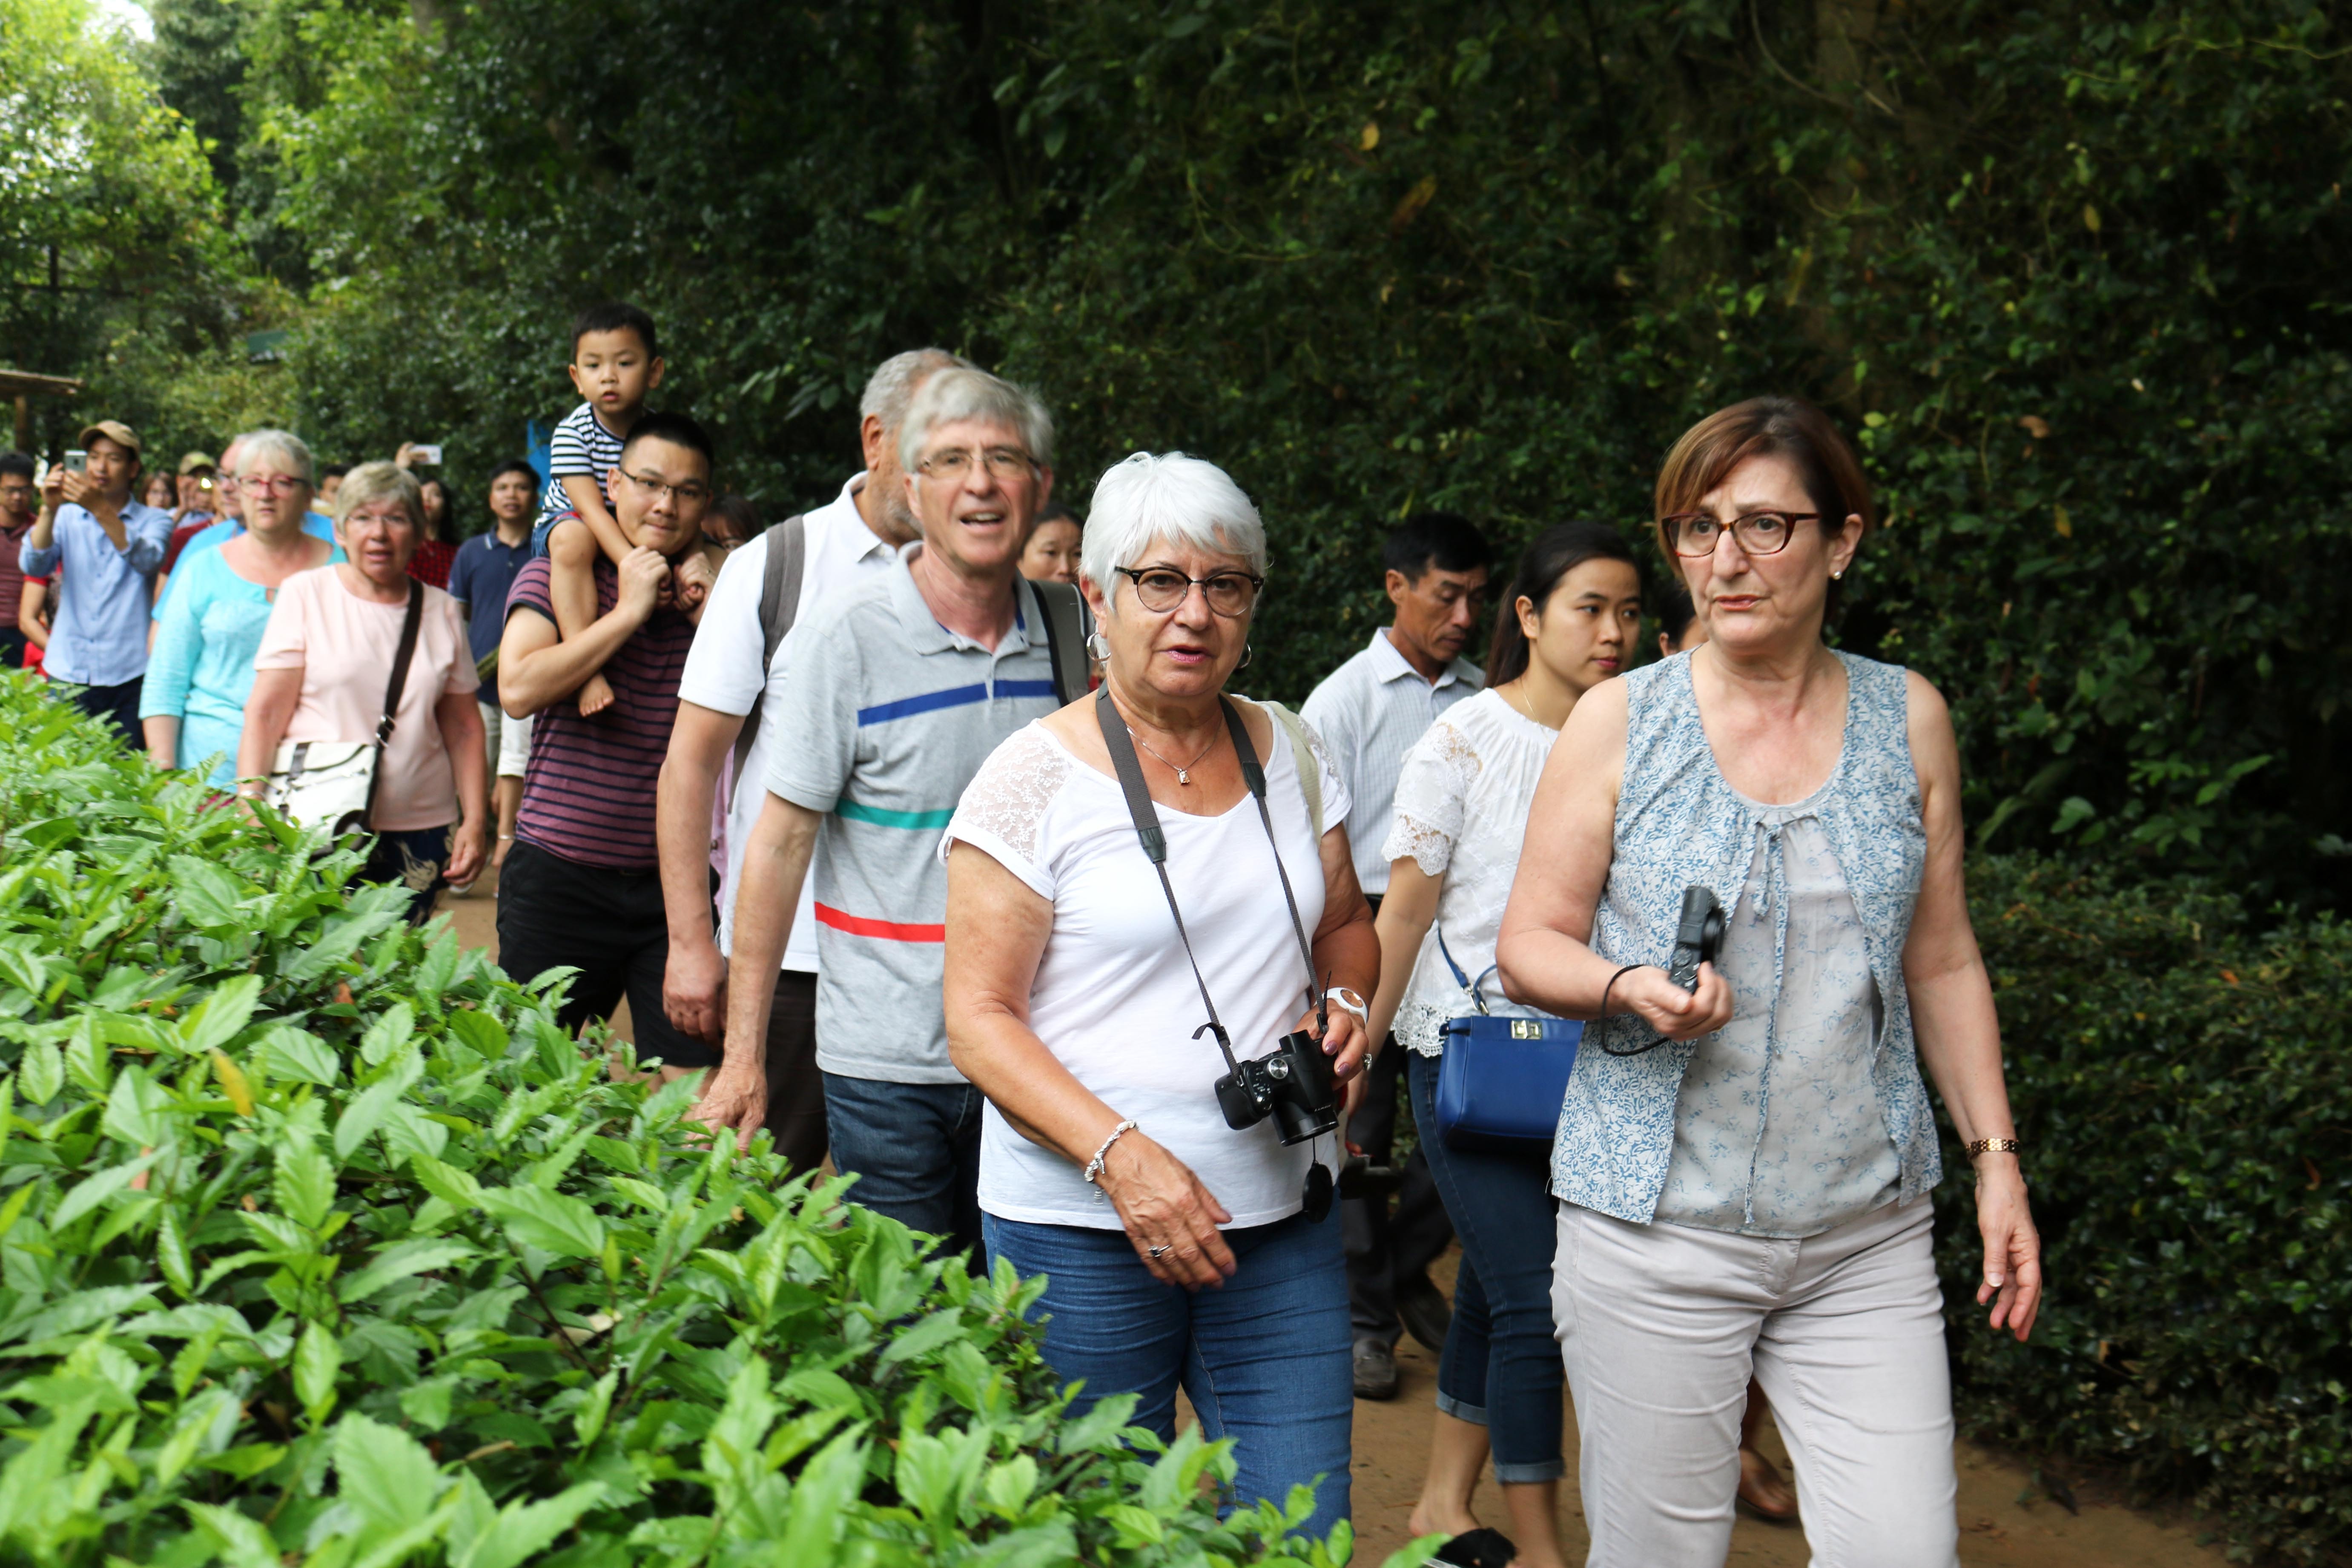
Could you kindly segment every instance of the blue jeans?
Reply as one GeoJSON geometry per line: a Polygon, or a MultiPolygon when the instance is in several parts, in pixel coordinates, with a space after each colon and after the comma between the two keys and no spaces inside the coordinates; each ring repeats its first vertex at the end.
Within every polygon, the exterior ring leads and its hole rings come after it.
{"type": "Polygon", "coordinates": [[[1234,1439],[1236,1501],[1244,1507],[1267,1498],[1281,1505],[1295,1483],[1316,1486],[1316,1512],[1306,1528],[1319,1537],[1349,1514],[1353,1388],[1347,1279],[1337,1212],[1318,1226],[1299,1215],[1273,1224],[1223,1232],[1238,1268],[1223,1286],[1192,1293],[1150,1276],[1124,1231],[983,1218],[990,1254],[1008,1259],[1024,1277],[1045,1273],[1044,1357],[1062,1380],[1086,1384],[1070,1408],[1079,1415],[1107,1394],[1137,1393],[1142,1395],[1132,1422],[1172,1441],[1175,1391],[1181,1380],[1209,1439],[1234,1439]]]}
{"type": "Polygon", "coordinates": [[[1525,1154],[1448,1149],[1435,1135],[1439,1059],[1413,1054],[1407,1068],[1412,1108],[1435,1182],[1463,1246],[1450,1328],[1439,1368],[1437,1408],[1459,1419],[1488,1427],[1495,1477],[1505,1485],[1556,1480],[1566,1473],[1561,1452],[1563,1363],[1555,1336],[1551,1302],[1557,1207],[1549,1189],[1549,1151],[1538,1149],[1525,1154]]]}
{"type": "Polygon", "coordinates": [[[836,1170],[858,1176],[850,1199],[926,1234],[946,1237],[950,1252],[970,1252],[975,1274],[986,1266],[976,1194],[983,1097],[969,1084],[911,1084],[858,1079],[824,1071],[825,1121],[836,1170]]]}

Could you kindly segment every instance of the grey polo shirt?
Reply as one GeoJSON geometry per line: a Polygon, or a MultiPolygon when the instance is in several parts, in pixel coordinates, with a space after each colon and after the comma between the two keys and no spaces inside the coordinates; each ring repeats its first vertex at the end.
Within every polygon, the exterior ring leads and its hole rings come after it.
{"type": "Polygon", "coordinates": [[[1350,850],[1361,887],[1369,896],[1385,892],[1391,867],[1381,852],[1391,825],[1394,795],[1404,754],[1440,714],[1483,689],[1483,672],[1458,657],[1433,685],[1412,668],[1381,628],[1374,631],[1366,648],[1345,662],[1313,690],[1303,706],[1303,716],[1322,738],[1355,803],[1350,818],[1350,850]]]}
{"type": "Polygon", "coordinates": [[[961,1083],[949,1059],[941,999],[947,873],[937,845],[964,790],[985,760],[1012,733],[1058,708],[1041,607],[1025,581],[1019,584],[1015,624],[992,652],[939,624],[908,569],[921,545],[913,543],[885,569],[854,584],[811,618],[797,622],[777,660],[783,679],[770,687],[775,746],[765,773],[769,791],[808,810],[824,813],[812,867],[819,971],[815,1021],[819,1067],[844,1076],[900,1083],[961,1083]]]}

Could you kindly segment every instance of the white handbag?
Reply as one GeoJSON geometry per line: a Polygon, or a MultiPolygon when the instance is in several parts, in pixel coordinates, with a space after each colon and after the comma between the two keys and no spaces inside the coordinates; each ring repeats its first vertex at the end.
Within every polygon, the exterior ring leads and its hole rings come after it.
{"type": "Polygon", "coordinates": [[[412,581],[399,644],[378,730],[373,741],[320,741],[282,742],[278,747],[262,797],[281,815],[301,827],[326,826],[331,837],[369,830],[382,754],[392,733],[421,624],[423,586],[412,581]]]}

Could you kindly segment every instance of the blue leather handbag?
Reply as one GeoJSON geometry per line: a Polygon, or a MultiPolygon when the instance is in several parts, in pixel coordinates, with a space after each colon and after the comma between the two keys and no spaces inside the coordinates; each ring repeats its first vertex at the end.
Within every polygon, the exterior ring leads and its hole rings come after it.
{"type": "Polygon", "coordinates": [[[1452,1018],[1442,1026],[1444,1044],[1435,1098],[1437,1131],[1447,1148],[1526,1153],[1549,1149],[1583,1029],[1580,1022],[1547,1017],[1490,1016],[1482,994],[1483,983],[1496,971],[1491,964],[1473,984],[1447,950],[1440,931],[1440,952],[1478,1011],[1452,1018]]]}

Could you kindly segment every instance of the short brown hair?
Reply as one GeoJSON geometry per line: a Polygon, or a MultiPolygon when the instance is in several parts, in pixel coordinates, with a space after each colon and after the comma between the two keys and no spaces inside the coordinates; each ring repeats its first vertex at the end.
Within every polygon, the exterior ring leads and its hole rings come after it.
{"type": "Polygon", "coordinates": [[[1825,531],[1842,528],[1846,516],[1860,516],[1865,539],[1878,522],[1869,485],[1853,448],[1824,413],[1802,398],[1771,395],[1753,398],[1712,414],[1686,431],[1671,448],[1661,468],[1654,500],[1659,547],[1670,569],[1679,577],[1682,570],[1666,533],[1665,519],[1691,511],[1742,462],[1759,456],[1780,456],[1794,463],[1825,531]]]}

